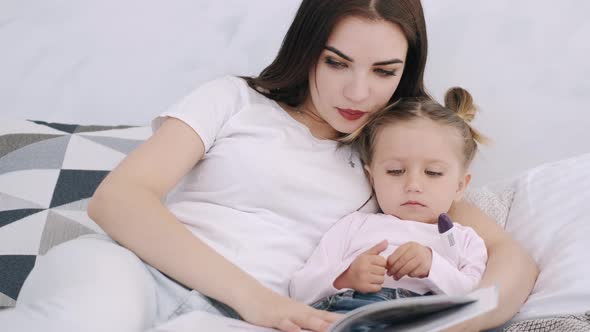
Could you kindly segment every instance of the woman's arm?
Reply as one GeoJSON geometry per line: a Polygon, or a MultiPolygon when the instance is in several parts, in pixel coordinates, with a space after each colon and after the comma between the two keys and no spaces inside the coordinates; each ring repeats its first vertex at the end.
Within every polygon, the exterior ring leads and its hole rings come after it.
{"type": "Polygon", "coordinates": [[[192,234],[162,203],[165,196],[204,155],[204,145],[199,135],[179,119],[168,118],[154,135],[122,161],[105,179],[97,189],[89,204],[88,213],[113,239],[131,250],[143,260],[185,285],[231,306],[246,320],[254,324],[291,331],[295,325],[316,331],[324,330],[338,316],[313,309],[272,291],[230,262],[192,234]]]}
{"type": "Polygon", "coordinates": [[[488,252],[487,268],[478,287],[484,287],[498,284],[499,290],[499,300],[497,308],[491,312],[475,319],[467,324],[469,327],[465,330],[483,330],[499,326],[513,317],[518,311],[532,290],[539,272],[538,268],[530,255],[497,224],[490,218],[474,206],[466,202],[462,201],[453,205],[449,213],[454,221],[473,228],[485,242],[488,252]]]}

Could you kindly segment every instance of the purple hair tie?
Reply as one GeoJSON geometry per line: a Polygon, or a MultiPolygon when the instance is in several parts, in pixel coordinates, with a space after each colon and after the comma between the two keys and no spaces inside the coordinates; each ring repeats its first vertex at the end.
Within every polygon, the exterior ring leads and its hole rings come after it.
{"type": "Polygon", "coordinates": [[[443,234],[449,230],[453,227],[453,223],[449,216],[445,213],[443,213],[439,215],[438,220],[438,230],[439,234],[443,234]]]}

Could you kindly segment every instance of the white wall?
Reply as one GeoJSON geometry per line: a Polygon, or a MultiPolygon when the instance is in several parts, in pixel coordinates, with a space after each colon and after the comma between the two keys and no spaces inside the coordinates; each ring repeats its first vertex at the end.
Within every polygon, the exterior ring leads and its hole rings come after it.
{"type": "Polygon", "coordinates": [[[483,148],[473,167],[476,183],[482,183],[514,174],[540,163],[572,156],[590,151],[590,22],[587,15],[590,10],[590,2],[573,0],[554,1],[542,0],[491,0],[425,0],[424,4],[428,23],[430,50],[427,72],[427,84],[433,94],[441,101],[445,90],[454,84],[470,89],[482,111],[474,125],[493,139],[495,144],[483,148]]]}
{"type": "MultiPolygon", "coordinates": [[[[299,0],[173,0],[169,1],[109,0],[0,0],[0,112],[1,116],[94,124],[147,124],[150,119],[200,82],[224,74],[255,74],[272,59],[298,5],[299,0]]],[[[483,111],[474,124],[495,141],[493,146],[485,147],[474,165],[475,185],[512,175],[537,164],[590,151],[590,109],[590,62],[590,22],[584,18],[590,9],[590,2],[575,0],[550,1],[546,0],[423,0],[429,29],[430,51],[426,79],[430,92],[440,100],[448,87],[459,84],[471,91],[483,111]]]]}
{"type": "Polygon", "coordinates": [[[198,84],[224,74],[254,74],[271,61],[294,14],[299,1],[295,0],[215,0],[181,0],[159,1],[122,0],[0,0],[0,109],[3,115],[93,124],[117,124],[121,123],[144,124],[198,84]]]}

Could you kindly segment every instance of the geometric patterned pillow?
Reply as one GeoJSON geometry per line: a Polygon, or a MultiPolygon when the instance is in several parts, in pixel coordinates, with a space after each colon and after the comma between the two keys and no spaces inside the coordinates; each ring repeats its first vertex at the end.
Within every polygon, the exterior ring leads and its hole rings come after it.
{"type": "Polygon", "coordinates": [[[86,210],[88,201],[98,185],[115,166],[131,151],[151,135],[151,127],[117,126],[90,126],[71,124],[49,123],[38,121],[0,119],[0,308],[14,306],[22,285],[35,263],[37,255],[43,255],[53,246],[84,234],[103,231],[87,215],[86,210]]]}

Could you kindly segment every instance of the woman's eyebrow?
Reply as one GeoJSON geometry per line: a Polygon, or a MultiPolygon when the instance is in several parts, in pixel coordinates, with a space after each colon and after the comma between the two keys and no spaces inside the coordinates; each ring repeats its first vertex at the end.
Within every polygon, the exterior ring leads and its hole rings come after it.
{"type": "MultiPolygon", "coordinates": [[[[330,46],[326,46],[325,49],[330,51],[334,53],[348,61],[353,62],[355,61],[353,59],[334,47],[330,46]]],[[[399,59],[395,58],[395,59],[388,60],[376,62],[373,65],[375,66],[386,65],[390,64],[403,63],[403,61],[399,59]]]]}

